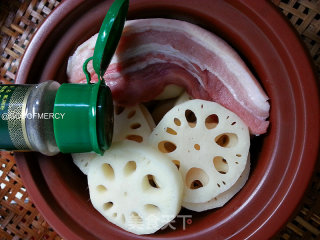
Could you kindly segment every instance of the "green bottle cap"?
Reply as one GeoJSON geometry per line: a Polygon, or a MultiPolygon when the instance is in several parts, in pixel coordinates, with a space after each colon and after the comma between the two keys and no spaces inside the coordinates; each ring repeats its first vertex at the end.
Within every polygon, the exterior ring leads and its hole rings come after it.
{"type": "Polygon", "coordinates": [[[104,19],[98,35],[94,51],[93,60],[93,67],[98,76],[103,76],[113,56],[120,39],[124,26],[127,13],[129,6],[129,0],[115,0],[109,9],[104,19]]]}
{"type": "Polygon", "coordinates": [[[58,148],[63,153],[95,152],[102,155],[110,146],[112,141],[113,127],[113,104],[111,91],[102,78],[111,60],[120,39],[129,5],[128,0],[116,0],[112,5],[106,15],[99,32],[93,57],[87,59],[83,65],[83,70],[87,79],[87,84],[62,84],[57,93],[54,106],[54,113],[59,113],[63,118],[53,120],[54,132],[58,148]],[[87,63],[93,59],[94,70],[98,76],[98,83],[90,84],[90,75],[87,70],[87,63]]]}
{"type": "Polygon", "coordinates": [[[104,84],[62,84],[57,92],[54,107],[54,113],[59,113],[62,117],[58,119],[54,119],[54,131],[57,145],[62,153],[90,152],[91,151],[101,154],[110,147],[112,139],[113,123],[113,107],[110,89],[104,84]]]}

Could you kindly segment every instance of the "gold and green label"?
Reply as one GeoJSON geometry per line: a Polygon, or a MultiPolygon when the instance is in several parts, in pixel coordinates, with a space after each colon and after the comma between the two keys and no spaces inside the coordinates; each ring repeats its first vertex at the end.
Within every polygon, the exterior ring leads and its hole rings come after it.
{"type": "Polygon", "coordinates": [[[0,85],[0,150],[30,150],[31,148],[27,135],[25,122],[26,120],[26,110],[28,97],[30,93],[33,86],[31,85],[0,85]]]}

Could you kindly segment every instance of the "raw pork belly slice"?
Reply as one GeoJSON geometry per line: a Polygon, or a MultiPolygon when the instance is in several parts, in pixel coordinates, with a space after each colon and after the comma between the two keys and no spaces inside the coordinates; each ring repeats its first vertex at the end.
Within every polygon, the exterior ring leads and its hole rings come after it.
{"type": "MultiPolygon", "coordinates": [[[[269,107],[268,98],[255,78],[237,53],[224,41],[212,33],[192,24],[182,21],[166,19],[142,19],[138,20],[127,21],[118,48],[104,77],[113,94],[114,100],[121,105],[131,105],[152,100],[161,93],[165,86],[169,84],[175,84],[185,88],[188,93],[194,98],[214,101],[224,106],[241,117],[248,126],[252,134],[258,135],[266,132],[268,125],[269,107]]],[[[97,36],[96,34],[80,46],[69,60],[67,71],[71,82],[85,82],[85,76],[82,71],[83,62],[89,57],[93,55],[94,47],[97,36]]],[[[92,80],[97,82],[97,77],[94,73],[91,63],[88,70],[92,75],[92,80]]]]}

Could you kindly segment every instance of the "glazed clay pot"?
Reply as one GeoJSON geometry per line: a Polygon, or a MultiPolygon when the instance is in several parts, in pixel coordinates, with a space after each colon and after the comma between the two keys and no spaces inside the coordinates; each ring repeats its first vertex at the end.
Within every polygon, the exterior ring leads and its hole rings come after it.
{"type": "MultiPolygon", "coordinates": [[[[285,20],[269,1],[258,1],[244,0],[238,1],[182,0],[130,0],[128,19],[158,17],[179,19],[194,23],[215,33],[227,41],[242,57],[259,80],[270,99],[270,125],[267,134],[254,139],[251,146],[252,170],[247,184],[227,205],[219,209],[200,213],[182,210],[171,226],[150,236],[137,236],[126,232],[105,220],[90,204],[86,176],[81,173],[73,163],[70,155],[60,154],[54,157],[47,157],[37,153],[16,153],[16,161],[23,180],[29,194],[39,210],[56,231],[65,239],[161,239],[267,239],[277,232],[295,210],[304,193],[313,170],[319,145],[319,100],[311,63],[296,34],[285,20]]],[[[61,82],[67,82],[66,70],[67,60],[77,46],[98,31],[107,10],[111,4],[111,0],[102,1],[96,0],[88,1],[72,0],[62,2],[43,24],[33,38],[21,62],[16,81],[18,83],[36,83],[51,79],[61,82]]]]}

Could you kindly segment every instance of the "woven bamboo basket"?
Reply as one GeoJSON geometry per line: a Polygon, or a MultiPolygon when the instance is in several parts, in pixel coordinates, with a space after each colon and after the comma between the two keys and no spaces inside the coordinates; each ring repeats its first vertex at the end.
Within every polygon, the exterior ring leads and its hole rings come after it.
{"type": "MultiPolygon", "coordinates": [[[[62,239],[51,227],[45,220],[31,201],[23,184],[16,166],[14,157],[11,153],[5,152],[0,152],[0,240],[19,239],[62,239]]],[[[33,35],[36,30],[54,8],[60,4],[61,0],[0,0],[0,7],[0,83],[13,83],[21,58],[33,35]]],[[[319,77],[320,75],[320,0],[272,0],[273,4],[284,14],[298,32],[309,51],[314,61],[319,77]]],[[[320,239],[320,161],[318,161],[314,174],[304,198],[300,206],[290,220],[273,239],[320,239]]]]}

